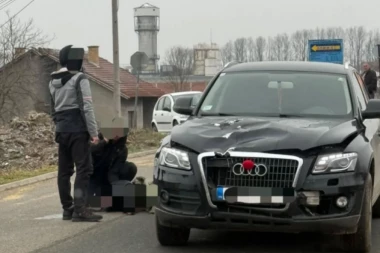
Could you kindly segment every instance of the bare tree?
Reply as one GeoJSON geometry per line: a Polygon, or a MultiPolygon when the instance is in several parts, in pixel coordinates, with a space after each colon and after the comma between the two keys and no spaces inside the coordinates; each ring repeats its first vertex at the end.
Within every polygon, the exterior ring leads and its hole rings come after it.
{"type": "Polygon", "coordinates": [[[302,61],[308,61],[308,40],[343,39],[344,43],[344,53],[345,59],[350,61],[355,68],[360,68],[361,63],[364,61],[370,62],[374,67],[378,65],[377,57],[374,53],[374,49],[376,45],[380,44],[380,30],[367,31],[365,27],[361,26],[359,27],[353,27],[345,29],[341,27],[318,27],[314,29],[305,29],[297,31],[291,35],[283,33],[267,38],[260,36],[254,40],[250,38],[238,38],[232,44],[231,40],[222,50],[225,61],[233,59],[244,62],[247,61],[262,61],[265,59],[269,61],[289,61],[293,60],[302,61]]]}
{"type": "Polygon", "coordinates": [[[292,43],[292,47],[294,55],[294,59],[298,61],[305,61],[308,59],[308,55],[307,50],[308,52],[308,42],[313,36],[313,31],[304,29],[296,32],[293,34],[291,39],[292,43]]]}
{"type": "Polygon", "coordinates": [[[250,38],[247,38],[247,61],[250,62],[254,62],[255,60],[255,42],[252,37],[248,37],[250,38]]]}
{"type": "Polygon", "coordinates": [[[276,45],[274,41],[274,38],[270,37],[269,37],[267,41],[268,41],[267,46],[266,54],[266,58],[268,61],[272,61],[277,60],[276,53],[276,49],[275,47],[276,45]]]}
{"type": "Polygon", "coordinates": [[[376,60],[377,58],[378,57],[373,54],[375,46],[376,46],[375,41],[375,32],[373,31],[369,31],[368,34],[366,44],[365,46],[364,59],[367,62],[371,62],[376,60]]]}
{"type": "Polygon", "coordinates": [[[7,12],[8,20],[0,29],[0,121],[3,123],[11,117],[17,116],[20,112],[23,106],[22,102],[29,99],[38,100],[37,92],[34,88],[41,71],[36,68],[31,59],[23,53],[32,48],[45,46],[53,38],[48,38],[42,31],[34,27],[34,23],[32,19],[24,23],[15,17],[11,18],[10,12],[7,12]],[[17,61],[22,54],[25,57],[23,61],[17,61]]]}
{"type": "Polygon", "coordinates": [[[246,62],[248,57],[247,52],[247,44],[248,46],[247,39],[245,38],[239,38],[235,40],[234,44],[234,48],[235,60],[239,62],[246,62]]]}
{"type": "Polygon", "coordinates": [[[353,52],[355,49],[355,39],[356,33],[355,28],[351,27],[352,28],[348,28],[345,33],[346,33],[346,38],[347,42],[345,44],[345,49],[346,47],[345,53],[346,59],[348,59],[351,64],[354,64],[356,61],[355,54],[354,56],[353,52]]]}
{"type": "Polygon", "coordinates": [[[260,36],[257,39],[256,37],[255,46],[255,57],[257,60],[258,61],[264,61],[264,56],[266,48],[266,39],[264,37],[260,36]]]}
{"type": "Polygon", "coordinates": [[[344,29],[340,27],[330,27],[326,29],[325,39],[344,39],[345,35],[344,29]]]}
{"type": "Polygon", "coordinates": [[[360,26],[361,27],[352,27],[347,29],[346,31],[347,39],[347,43],[348,47],[346,51],[348,58],[355,68],[360,68],[361,63],[363,59],[365,52],[364,45],[365,47],[365,42],[367,39],[368,34],[364,27],[360,26]]]}
{"type": "Polygon", "coordinates": [[[283,60],[286,61],[292,60],[293,56],[292,53],[291,42],[289,38],[288,34],[284,33],[281,37],[282,49],[283,60]]]}
{"type": "Polygon", "coordinates": [[[180,46],[174,46],[167,51],[165,57],[165,64],[172,66],[172,71],[165,77],[172,85],[175,92],[184,91],[188,82],[188,77],[192,74],[194,66],[194,49],[180,46]]]}
{"type": "Polygon", "coordinates": [[[318,26],[315,30],[315,39],[319,39],[318,40],[322,39],[326,39],[326,32],[324,28],[319,28],[318,26]]]}
{"type": "Polygon", "coordinates": [[[278,34],[273,40],[274,59],[278,61],[286,61],[291,60],[291,50],[289,36],[286,34],[278,34]]]}
{"type": "Polygon", "coordinates": [[[234,45],[232,41],[228,41],[223,47],[222,46],[221,53],[223,64],[225,64],[234,60],[234,45]]]}

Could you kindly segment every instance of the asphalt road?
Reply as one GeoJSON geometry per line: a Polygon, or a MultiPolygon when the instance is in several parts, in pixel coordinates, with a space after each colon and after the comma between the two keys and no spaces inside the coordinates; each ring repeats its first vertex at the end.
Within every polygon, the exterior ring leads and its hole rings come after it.
{"type": "MultiPolygon", "coordinates": [[[[334,238],[311,235],[299,235],[259,233],[232,233],[213,231],[206,231],[192,230],[188,246],[168,248],[160,246],[155,236],[154,215],[146,213],[141,213],[131,216],[120,213],[106,213],[103,220],[98,223],[76,223],[61,220],[61,210],[57,190],[55,179],[1,193],[0,198],[0,253],[92,253],[157,253],[216,252],[220,253],[227,252],[241,253],[245,252],[276,253],[290,253],[338,252],[329,246],[334,238]]],[[[380,252],[380,220],[373,220],[373,252],[380,252]]],[[[137,161],[140,169],[140,175],[151,176],[150,158],[142,158],[137,161]]]]}

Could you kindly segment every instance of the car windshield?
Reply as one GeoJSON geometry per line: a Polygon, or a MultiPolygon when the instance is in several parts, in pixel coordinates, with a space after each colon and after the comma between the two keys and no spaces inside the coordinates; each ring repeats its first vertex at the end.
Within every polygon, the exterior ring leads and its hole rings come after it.
{"type": "Polygon", "coordinates": [[[222,73],[212,87],[202,104],[199,111],[200,115],[207,116],[219,115],[228,116],[273,116],[306,117],[352,117],[352,109],[349,89],[346,76],[337,74],[316,73],[302,72],[277,71],[275,72],[267,71],[265,72],[246,72],[222,73]]]}

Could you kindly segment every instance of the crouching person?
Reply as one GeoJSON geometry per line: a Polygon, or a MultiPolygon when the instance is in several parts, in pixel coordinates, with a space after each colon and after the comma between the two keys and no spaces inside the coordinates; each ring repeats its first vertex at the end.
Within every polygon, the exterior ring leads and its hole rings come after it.
{"type": "Polygon", "coordinates": [[[116,138],[108,140],[99,132],[99,141],[98,145],[93,145],[91,148],[94,172],[91,178],[90,186],[88,196],[92,196],[90,198],[89,205],[91,205],[91,198],[98,200],[103,197],[107,197],[112,198],[112,206],[111,204],[107,211],[122,209],[119,204],[114,203],[116,198],[114,198],[112,190],[114,185],[126,185],[131,184],[131,182],[135,177],[137,173],[137,168],[135,164],[127,161],[128,155],[128,149],[126,145],[126,137],[116,138]]]}

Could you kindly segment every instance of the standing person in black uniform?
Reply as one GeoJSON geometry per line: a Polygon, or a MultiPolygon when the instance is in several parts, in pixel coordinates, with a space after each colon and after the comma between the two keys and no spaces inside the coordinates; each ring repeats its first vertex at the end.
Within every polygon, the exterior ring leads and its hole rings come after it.
{"type": "Polygon", "coordinates": [[[363,80],[368,92],[369,96],[370,99],[376,98],[375,97],[377,90],[377,76],[375,71],[371,69],[371,68],[368,63],[364,63],[363,66],[364,71],[362,75],[363,80]]]}
{"type": "Polygon", "coordinates": [[[49,85],[50,92],[52,100],[52,114],[56,129],[56,135],[55,139],[59,146],[58,169],[58,185],[60,198],[63,210],[63,220],[82,221],[99,221],[103,216],[94,214],[86,207],[86,201],[89,179],[93,170],[91,162],[90,141],[95,145],[99,141],[98,137],[97,126],[94,114],[90,84],[85,75],[82,72],[84,49],[73,49],[71,45],[65,47],[60,51],[59,60],[62,67],[59,71],[52,73],[52,79],[49,85]],[[76,175],[74,187],[74,199],[71,195],[71,185],[70,181],[71,177],[74,173],[74,163],[76,168],[76,175]]]}

